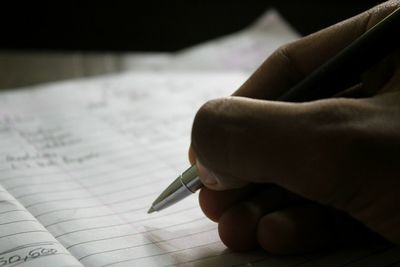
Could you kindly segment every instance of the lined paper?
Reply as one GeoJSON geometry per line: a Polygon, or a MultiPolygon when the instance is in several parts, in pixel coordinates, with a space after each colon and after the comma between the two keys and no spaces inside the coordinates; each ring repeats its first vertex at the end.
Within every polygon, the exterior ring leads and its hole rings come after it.
{"type": "MultiPolygon", "coordinates": [[[[16,207],[4,204],[2,219],[24,224],[24,231],[42,231],[29,233],[11,245],[0,242],[2,251],[22,246],[44,242],[42,247],[56,249],[58,254],[50,257],[43,257],[43,261],[57,257],[64,257],[51,266],[153,266],[353,266],[370,266],[364,263],[378,261],[391,266],[400,260],[398,247],[370,247],[332,254],[283,258],[277,258],[260,251],[238,255],[230,251],[219,240],[216,225],[208,220],[199,209],[196,196],[190,197],[164,211],[148,215],[147,211],[151,202],[188,164],[186,157],[189,144],[190,128],[195,112],[207,99],[227,95],[243,83],[246,75],[239,73],[192,73],[139,72],[86,80],[80,80],[38,87],[28,90],[2,94],[0,98],[1,109],[0,120],[0,182],[3,186],[4,198],[16,207]],[[21,209],[21,213],[16,217],[8,210],[21,209]]],[[[21,228],[0,224],[0,228],[22,231],[21,228]]]]}
{"type": "Polygon", "coordinates": [[[13,105],[8,108],[15,113],[4,114],[2,125],[8,136],[1,144],[4,160],[1,167],[3,171],[1,182],[43,225],[61,243],[85,266],[130,266],[138,264],[153,266],[158,266],[195,261],[224,253],[225,248],[219,240],[215,225],[207,220],[200,211],[195,197],[190,198],[162,213],[147,215],[146,211],[154,198],[188,163],[186,157],[189,141],[191,121],[196,110],[200,104],[213,95],[224,95],[243,82],[244,75],[238,74],[215,75],[195,74],[128,74],[120,77],[79,83],[80,91],[75,83],[34,91],[32,93],[8,96],[10,103],[18,103],[27,110],[21,110],[13,105]],[[49,104],[49,97],[53,98],[49,104]]]}
{"type": "Polygon", "coordinates": [[[0,266],[35,266],[39,267],[66,266],[82,266],[36,219],[12,196],[0,185],[0,266]]]}
{"type": "Polygon", "coordinates": [[[157,66],[158,68],[187,70],[188,69],[214,71],[241,70],[250,73],[254,72],[262,62],[280,46],[286,44],[299,38],[299,34],[283,19],[277,11],[273,9],[269,9],[254,23],[244,30],[203,43],[183,50],[176,54],[175,57],[166,64],[162,61],[165,66],[157,66]]]}

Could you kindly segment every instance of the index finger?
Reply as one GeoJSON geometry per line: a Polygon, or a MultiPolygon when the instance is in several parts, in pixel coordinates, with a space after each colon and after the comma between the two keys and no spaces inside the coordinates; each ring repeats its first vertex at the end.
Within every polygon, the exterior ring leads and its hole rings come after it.
{"type": "Polygon", "coordinates": [[[389,14],[399,5],[399,1],[389,1],[356,16],[327,28],[281,47],[274,52],[257,70],[233,95],[249,97],[259,99],[274,100],[305,77],[314,70],[340,51],[354,40],[389,14]]]}

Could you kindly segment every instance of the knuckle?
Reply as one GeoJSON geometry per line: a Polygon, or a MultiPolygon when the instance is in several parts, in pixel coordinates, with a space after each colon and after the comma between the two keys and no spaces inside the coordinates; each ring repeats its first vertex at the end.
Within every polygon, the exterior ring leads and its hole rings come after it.
{"type": "Polygon", "coordinates": [[[229,106],[228,99],[231,97],[228,97],[224,98],[220,98],[207,101],[206,103],[202,105],[196,114],[194,121],[195,124],[209,123],[213,123],[213,121],[217,119],[224,113],[228,111],[230,104],[229,106]]]}
{"type": "Polygon", "coordinates": [[[342,99],[338,98],[327,101],[319,101],[319,105],[317,106],[316,110],[312,110],[311,118],[312,122],[315,126],[319,126],[319,128],[333,130],[341,129],[341,127],[349,125],[349,121],[353,119],[357,112],[355,105],[353,104],[353,100],[342,99]]]}
{"type": "Polygon", "coordinates": [[[276,65],[282,66],[281,69],[285,70],[285,72],[289,73],[288,77],[291,79],[293,84],[294,84],[306,76],[306,72],[302,68],[302,64],[297,61],[295,56],[293,52],[296,48],[302,41],[301,39],[281,46],[276,50],[275,50],[271,56],[271,60],[276,63],[276,65]]]}
{"type": "Polygon", "coordinates": [[[218,106],[218,102],[215,100],[210,100],[201,106],[199,110],[197,112],[194,119],[192,129],[192,141],[200,141],[197,139],[201,137],[204,135],[204,131],[209,131],[210,128],[208,127],[211,122],[212,124],[213,117],[215,107],[218,106]]]}
{"type": "Polygon", "coordinates": [[[368,124],[370,123],[371,117],[364,107],[359,105],[358,101],[350,100],[343,100],[339,99],[334,101],[330,101],[330,104],[323,107],[320,110],[316,115],[314,124],[319,132],[319,137],[323,144],[330,149],[326,151],[332,151],[337,152],[332,155],[335,157],[340,154],[344,155],[348,155],[349,159],[353,163],[359,158],[362,148],[369,144],[365,142],[370,134],[368,124]]]}
{"type": "Polygon", "coordinates": [[[192,128],[192,146],[197,156],[205,165],[214,170],[220,168],[223,166],[225,155],[224,151],[226,150],[226,135],[225,126],[229,111],[231,105],[228,102],[226,98],[212,100],[207,102],[200,108],[195,117],[192,128]]]}
{"type": "Polygon", "coordinates": [[[359,183],[358,174],[353,171],[361,168],[354,168],[355,164],[360,164],[360,147],[367,145],[363,140],[363,136],[368,135],[364,125],[368,119],[368,114],[361,110],[357,102],[352,100],[334,99],[336,100],[321,101],[317,107],[313,106],[313,108],[306,112],[304,129],[307,129],[307,133],[303,134],[305,143],[309,144],[306,149],[308,157],[302,161],[304,171],[303,176],[307,176],[318,184],[328,180],[327,184],[316,187],[314,192],[310,192],[313,198],[322,200],[323,203],[330,204],[336,202],[337,190],[341,190],[340,196],[351,195],[353,192],[346,193],[341,189],[346,182],[347,177],[354,177],[354,183],[359,183]]]}

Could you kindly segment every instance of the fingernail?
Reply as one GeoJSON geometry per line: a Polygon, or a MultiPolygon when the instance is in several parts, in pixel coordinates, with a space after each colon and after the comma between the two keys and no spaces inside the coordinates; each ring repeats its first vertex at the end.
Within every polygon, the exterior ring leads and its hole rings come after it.
{"type": "Polygon", "coordinates": [[[213,185],[217,184],[217,178],[215,174],[211,171],[209,170],[196,159],[196,164],[198,171],[200,177],[203,183],[204,183],[207,185],[213,185]]]}

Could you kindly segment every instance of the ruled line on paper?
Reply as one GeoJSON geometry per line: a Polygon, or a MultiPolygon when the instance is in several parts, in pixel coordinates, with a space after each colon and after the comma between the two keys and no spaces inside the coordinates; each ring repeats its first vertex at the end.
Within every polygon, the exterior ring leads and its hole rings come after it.
{"type": "MultiPolygon", "coordinates": [[[[15,123],[12,127],[23,134],[29,134],[29,129],[36,131],[40,126],[53,125],[61,134],[59,140],[52,140],[53,136],[29,136],[28,141],[9,139],[0,140],[0,147],[13,151],[13,147],[5,144],[11,140],[22,143],[14,150],[16,158],[19,151],[28,150],[36,161],[35,156],[41,153],[56,153],[58,157],[65,155],[71,158],[75,155],[94,153],[99,155],[79,164],[64,164],[26,169],[16,169],[3,172],[1,178],[7,189],[23,203],[41,224],[76,258],[88,265],[122,265],[145,261],[150,266],[204,262],[221,258],[237,264],[260,261],[260,255],[243,258],[226,250],[220,241],[210,242],[218,239],[216,224],[211,224],[202,214],[196,202],[190,200],[158,214],[146,215],[146,211],[152,200],[185,164],[181,155],[186,156],[186,147],[189,140],[184,141],[190,129],[180,122],[172,124],[171,120],[187,121],[181,117],[166,116],[174,107],[164,107],[162,98],[156,106],[142,105],[145,109],[137,114],[128,114],[124,117],[111,108],[100,111],[86,110],[76,117],[74,123],[63,123],[63,118],[55,114],[48,121],[46,117],[46,106],[36,105],[40,112],[29,112],[40,118],[32,125],[15,123]],[[152,123],[158,120],[165,122],[156,127],[140,123],[140,115],[148,112],[154,115],[152,123]],[[129,130],[133,132],[140,126],[141,135],[152,135],[152,139],[135,142],[136,135],[130,135],[129,130]],[[74,142],[76,136],[82,142],[74,142]],[[71,135],[71,144],[67,142],[71,135]],[[43,137],[51,140],[42,140],[43,137]],[[63,143],[64,136],[67,141],[63,143]]],[[[231,84],[230,79],[213,79],[205,90],[231,84]]],[[[187,110],[196,106],[196,100],[182,103],[184,115],[188,116],[187,110]]],[[[191,84],[198,83],[198,77],[183,86],[188,89],[191,84]]],[[[129,81],[129,86],[136,86],[135,76],[129,81]]],[[[67,110],[68,99],[59,103],[67,110]]],[[[73,93],[75,85],[64,88],[73,93]]],[[[126,110],[131,113],[130,104],[126,101],[126,110]]],[[[157,79],[164,74],[158,73],[151,76],[157,79]]],[[[84,100],[86,90],[79,90],[84,100]]],[[[130,90],[118,88],[124,93],[130,90]]],[[[123,95],[119,97],[125,101],[127,97],[123,95]]],[[[140,99],[133,98],[139,105],[140,99]]],[[[177,76],[176,80],[186,79],[177,76]]],[[[175,94],[181,94],[180,88],[175,94]]],[[[14,214],[8,210],[6,214],[14,214]]],[[[199,96],[194,92],[193,97],[199,96]]]]}
{"type": "MultiPolygon", "coordinates": [[[[116,177],[115,170],[111,170],[104,171],[100,173],[90,174],[79,176],[80,179],[84,180],[92,178],[95,179],[100,175],[105,175],[110,174],[114,175],[112,180],[108,180],[101,182],[96,182],[91,185],[91,189],[111,184],[129,179],[130,181],[140,178],[136,176],[148,174],[149,173],[148,169],[147,171],[133,172],[137,167],[137,166],[133,164],[123,169],[129,174],[120,178],[116,177]]],[[[22,188],[30,186],[36,186],[42,185],[41,183],[37,182],[38,183],[24,184],[8,188],[9,191],[13,191],[16,188],[22,188]]],[[[61,183],[71,183],[76,184],[72,181],[66,181],[64,177],[58,181],[50,182],[46,181],[46,185],[55,185],[61,183]]],[[[160,172],[166,169],[166,167],[157,165],[151,170],[155,172],[160,172]]],[[[31,194],[40,193],[44,193],[37,191],[31,194]]],[[[62,172],[57,172],[58,175],[62,172]]],[[[19,198],[24,196],[22,194],[19,198]]],[[[39,174],[34,176],[40,176],[39,174]]]]}
{"type": "MultiPolygon", "coordinates": [[[[15,196],[19,199],[22,199],[28,197],[39,195],[57,194],[62,193],[69,193],[77,191],[82,191],[83,193],[90,194],[91,197],[102,197],[115,194],[120,193],[127,191],[131,191],[132,189],[136,189],[141,188],[158,183],[160,183],[160,179],[158,178],[152,180],[134,185],[127,186],[121,189],[113,190],[108,191],[100,193],[92,193],[93,187],[90,187],[91,191],[92,192],[87,192],[84,188],[80,187],[70,188],[72,189],[56,190],[38,191],[33,193],[29,193],[15,196]]],[[[132,180],[132,177],[128,176],[122,177],[123,180],[128,180],[128,179],[132,180]]],[[[31,205],[35,205],[41,202],[36,202],[29,204],[31,205]]],[[[114,185],[120,181],[119,178],[114,184],[113,182],[114,185]]],[[[111,182],[107,182],[107,184],[113,183],[111,182]]],[[[53,201],[53,199],[48,199],[50,200],[48,201],[53,201]]]]}
{"type": "MultiPolygon", "coordinates": [[[[38,214],[35,215],[35,218],[37,218],[50,214],[58,212],[66,211],[71,210],[78,210],[87,209],[104,207],[104,204],[102,203],[99,204],[86,206],[81,206],[68,208],[52,210],[38,214]]],[[[119,204],[129,202],[138,198],[134,197],[132,198],[120,201],[116,201],[112,203],[107,203],[107,207],[109,207],[111,205],[119,204]]],[[[149,197],[154,195],[154,192],[142,196],[145,197],[149,197]]],[[[144,210],[147,208],[139,208],[144,210]]]]}
{"type": "MultiPolygon", "coordinates": [[[[79,140],[79,142],[63,149],[63,153],[69,153],[75,150],[80,151],[95,150],[104,155],[108,154],[112,155],[113,153],[117,152],[122,155],[127,154],[136,155],[132,153],[139,151],[139,153],[145,151],[149,151],[148,144],[151,140],[145,143],[139,142],[134,142],[135,139],[131,138],[128,136],[122,136],[125,144],[121,144],[121,137],[102,137],[100,140],[92,139],[91,140],[89,136],[84,138],[82,136],[79,140]],[[102,147],[109,147],[106,149],[99,149],[102,147]],[[86,143],[82,142],[85,141],[86,143]]],[[[162,145],[163,148],[173,147],[175,145],[179,143],[187,143],[183,141],[177,139],[173,139],[168,142],[158,144],[153,147],[156,147],[162,145]]],[[[138,158],[134,161],[139,162],[141,158],[138,158]]],[[[35,145],[32,141],[29,145],[31,146],[35,145]]],[[[86,167],[90,167],[90,163],[89,166],[83,166],[82,171],[86,167]]],[[[105,162],[112,162],[110,158],[105,162]]],[[[1,163],[4,165],[4,161],[1,163]]],[[[144,163],[146,161],[141,161],[144,163]]],[[[1,179],[4,181],[4,178],[1,179]]]]}
{"type": "Polygon", "coordinates": [[[77,187],[73,188],[60,190],[54,190],[38,191],[31,193],[27,193],[19,195],[16,195],[17,198],[20,199],[32,196],[46,194],[54,194],[69,192],[80,191],[85,190],[81,187],[77,187]]]}
{"type": "MultiPolygon", "coordinates": [[[[116,190],[112,190],[96,193],[98,192],[93,192],[93,187],[90,187],[90,192],[82,188],[76,188],[65,190],[55,190],[54,194],[55,193],[66,193],[79,192],[85,195],[90,195],[88,196],[82,196],[81,198],[84,199],[100,197],[105,197],[110,196],[114,194],[126,192],[126,191],[135,192],[134,190],[136,190],[160,183],[160,179],[158,178],[156,179],[152,179],[147,182],[139,183],[135,185],[131,185],[114,189],[116,190]]],[[[24,195],[19,198],[24,198],[28,196],[35,196],[40,194],[45,195],[53,195],[54,192],[48,191],[37,192],[24,195]]],[[[49,199],[45,201],[40,201],[31,203],[30,206],[33,206],[40,203],[44,203],[53,201],[57,201],[59,199],[49,199]]],[[[121,182],[121,179],[117,179],[117,180],[114,184],[115,187],[119,182],[121,182]]],[[[64,199],[66,200],[78,199],[81,197],[75,197],[73,198],[64,199]]],[[[128,180],[129,176],[123,178],[123,180],[128,180]]]]}
{"type": "Polygon", "coordinates": [[[13,210],[2,211],[1,210],[0,215],[8,213],[17,212],[28,212],[24,209],[11,209],[13,210]]]}
{"type": "MultiPolygon", "coordinates": [[[[10,187],[8,187],[8,191],[10,191],[12,192],[13,190],[22,188],[23,189],[25,187],[40,186],[43,184],[40,182],[37,182],[33,183],[23,183],[10,187]]],[[[46,185],[50,185],[59,184],[68,183],[75,184],[71,181],[65,181],[65,179],[63,178],[58,180],[49,182],[50,181],[46,181],[46,185]]]]}
{"type": "MultiPolygon", "coordinates": [[[[72,174],[75,172],[79,173],[81,171],[95,168],[99,166],[99,164],[111,164],[115,162],[119,162],[123,159],[128,159],[136,155],[131,153],[133,152],[125,149],[128,147],[124,147],[124,149],[121,153],[118,149],[118,154],[114,155],[111,151],[105,151],[110,154],[116,157],[114,158],[111,156],[103,157],[98,161],[80,166],[79,168],[74,168],[68,171],[72,174]]],[[[15,181],[15,179],[25,179],[29,176],[25,172],[23,175],[7,176],[0,178],[0,182],[6,182],[9,180],[15,181]]],[[[41,176],[42,177],[55,175],[60,174],[59,170],[51,172],[48,171],[40,173],[34,173],[33,175],[41,176]]],[[[140,157],[140,161],[135,160],[135,164],[139,165],[140,164],[146,165],[151,163],[148,158],[140,157]]],[[[103,150],[99,152],[106,153],[103,150]]]]}
{"type": "MultiPolygon", "coordinates": [[[[49,224],[46,224],[45,227],[50,227],[61,223],[79,220],[86,219],[98,218],[110,216],[119,215],[130,213],[138,211],[144,211],[149,208],[145,207],[141,207],[143,206],[127,210],[116,212],[112,212],[107,214],[103,214],[94,216],[83,217],[71,218],[54,222],[49,224]]],[[[120,201],[106,204],[107,205],[119,203],[125,202],[128,200],[121,200],[121,202],[120,201]]],[[[140,197],[140,195],[139,197],[135,197],[130,199],[127,201],[136,200],[142,197],[140,197]]],[[[153,195],[153,193],[149,194],[146,194],[145,197],[147,197],[151,195],[153,195]]],[[[102,206],[104,206],[104,203],[102,203],[102,206]]],[[[93,206],[89,207],[92,208],[93,208],[93,206]]]]}
{"type": "MultiPolygon", "coordinates": [[[[145,188],[152,185],[158,184],[161,182],[158,180],[154,180],[156,181],[151,181],[147,183],[140,184],[137,186],[130,186],[123,189],[119,189],[102,193],[92,193],[85,191],[83,191],[84,194],[89,196],[62,198],[48,199],[44,201],[34,202],[26,207],[32,207],[37,205],[49,203],[50,202],[59,201],[84,200],[94,198],[100,198],[98,197],[104,198],[104,203],[106,204],[110,204],[119,203],[117,202],[111,202],[105,201],[106,197],[111,196],[115,194],[118,194],[129,191],[129,193],[136,193],[136,191],[131,190],[136,189],[145,188]]],[[[133,200],[137,198],[141,198],[150,194],[156,194],[158,191],[151,192],[151,191],[143,195],[138,194],[135,198],[131,198],[127,200],[133,200]]],[[[71,193],[71,191],[66,191],[66,192],[71,193]]],[[[62,191],[61,191],[62,193],[66,193],[62,191]]],[[[59,193],[61,192],[56,192],[59,193]]]]}
{"type": "MultiPolygon", "coordinates": [[[[123,223],[110,225],[95,227],[80,229],[68,232],[65,232],[62,234],[55,236],[57,238],[63,237],[63,236],[75,233],[82,232],[90,230],[96,230],[100,229],[111,228],[117,226],[125,225],[129,225],[133,223],[143,222],[146,221],[150,221],[156,219],[158,219],[154,217],[150,218],[128,221],[123,223]]],[[[163,217],[166,215],[171,215],[183,212],[184,211],[185,211],[197,208],[196,206],[187,208],[179,210],[163,215],[163,217]]]]}
{"type": "MultiPolygon", "coordinates": [[[[231,251],[226,250],[216,255],[211,255],[195,259],[196,260],[190,260],[181,262],[177,264],[165,265],[162,267],[170,267],[182,264],[192,263],[199,262],[213,258],[219,257],[225,255],[233,254],[233,252],[231,251]]],[[[247,263],[246,264],[247,266],[247,263]]]]}
{"type": "MultiPolygon", "coordinates": [[[[28,208],[28,209],[39,205],[51,203],[53,204],[56,202],[61,202],[77,200],[99,200],[95,197],[100,197],[98,196],[88,196],[86,197],[64,198],[58,199],[54,199],[46,200],[34,203],[25,206],[28,208]]],[[[101,205],[108,205],[106,206],[118,204],[135,200],[145,198],[150,196],[154,196],[157,192],[160,192],[158,190],[154,190],[154,191],[140,195],[127,199],[110,202],[101,201],[101,205]]]]}
{"type": "MultiPolygon", "coordinates": [[[[70,245],[65,248],[69,249],[73,249],[72,248],[77,246],[95,242],[102,241],[110,240],[120,238],[122,237],[133,236],[146,233],[149,233],[160,230],[158,229],[154,229],[152,230],[148,230],[140,232],[131,233],[123,235],[108,237],[109,238],[94,239],[87,241],[77,243],[70,245]]],[[[182,225],[187,224],[191,224],[189,223],[196,222],[202,220],[206,220],[206,218],[202,217],[188,221],[180,222],[181,223],[172,224],[162,228],[163,229],[167,229],[182,225]]]]}
{"type": "MultiPolygon", "coordinates": [[[[64,208],[60,209],[52,210],[38,214],[35,214],[35,217],[38,218],[49,214],[58,212],[62,211],[75,210],[82,210],[87,209],[104,207],[105,206],[104,203],[99,203],[99,204],[84,206],[80,206],[68,208],[64,208]]],[[[126,203],[128,203],[134,200],[138,199],[138,197],[132,197],[132,198],[120,200],[112,202],[108,202],[106,205],[106,207],[111,207],[109,206],[116,205],[126,203]]],[[[150,192],[152,193],[147,193],[142,196],[143,198],[150,197],[154,195],[154,192],[150,192]]],[[[146,208],[140,208],[144,210],[146,208]]]]}
{"type": "MultiPolygon", "coordinates": [[[[55,199],[50,199],[37,202],[34,202],[28,205],[26,205],[26,208],[31,208],[35,206],[48,203],[52,203],[60,201],[65,202],[63,201],[81,200],[96,199],[97,197],[104,196],[101,194],[89,194],[89,196],[81,197],[74,197],[55,199]]],[[[150,192],[143,195],[139,195],[128,200],[133,200],[148,196],[149,194],[153,195],[160,191],[156,190],[152,191],[154,192],[150,192]]],[[[104,202],[103,205],[111,205],[120,202],[116,201],[118,202],[104,202]]],[[[104,195],[111,195],[120,192],[111,192],[107,194],[104,195]]],[[[157,181],[145,185],[153,184],[157,183],[157,181]]]]}
{"type": "MultiPolygon", "coordinates": [[[[159,253],[155,255],[147,256],[140,257],[128,259],[120,261],[117,261],[105,264],[101,266],[104,267],[115,265],[118,264],[125,262],[125,263],[128,262],[135,261],[142,258],[150,258],[156,256],[172,254],[171,252],[166,252],[162,253],[159,253]]],[[[215,243],[221,243],[221,241],[216,241],[214,242],[202,245],[190,247],[191,248],[187,248],[174,251],[174,253],[192,249],[204,247],[209,246],[215,243]]]]}
{"type": "Polygon", "coordinates": [[[31,222],[40,223],[37,220],[33,219],[24,219],[22,220],[14,220],[9,222],[1,223],[0,222],[0,226],[5,225],[20,223],[25,222],[31,222]]]}
{"type": "Polygon", "coordinates": [[[8,237],[10,237],[18,235],[33,233],[48,233],[48,231],[44,230],[33,230],[31,231],[25,231],[13,233],[12,234],[0,235],[0,239],[8,237]]]}
{"type": "MultiPolygon", "coordinates": [[[[79,261],[81,261],[86,258],[97,255],[106,253],[129,249],[133,248],[138,247],[149,245],[153,245],[170,241],[187,237],[190,237],[198,234],[215,231],[216,230],[215,226],[210,229],[203,230],[195,232],[194,232],[190,234],[179,236],[177,236],[173,238],[155,241],[149,241],[148,243],[144,243],[136,245],[120,248],[116,249],[106,250],[90,254],[78,258],[79,261]]],[[[145,232],[141,234],[145,234],[149,232],[145,232]]]]}
{"type": "Polygon", "coordinates": [[[107,217],[111,217],[113,216],[126,214],[139,211],[146,211],[146,208],[140,207],[138,208],[120,212],[116,212],[102,215],[98,215],[85,217],[82,217],[67,219],[59,221],[45,225],[46,228],[55,226],[63,223],[75,221],[91,219],[97,219],[107,217]]]}
{"type": "Polygon", "coordinates": [[[2,190],[0,197],[0,241],[0,264],[3,266],[17,266],[29,262],[30,266],[37,267],[41,266],[46,267],[54,266],[54,261],[63,262],[66,264],[79,264],[77,260],[43,227],[41,223],[22,207],[18,201],[11,201],[12,197],[6,190],[2,190]]]}
{"type": "MultiPolygon", "coordinates": [[[[145,171],[140,172],[136,171],[130,174],[129,173],[129,169],[122,170],[127,174],[121,174],[113,172],[110,170],[100,174],[99,173],[89,174],[78,179],[82,179],[81,182],[85,182],[85,178],[92,178],[94,179],[100,175],[104,175],[108,173],[113,174],[113,178],[115,177],[114,181],[107,180],[97,183],[94,182],[93,185],[90,183],[85,183],[85,185],[90,185],[91,191],[102,187],[107,185],[114,184],[120,182],[128,181],[132,183],[136,180],[140,180],[141,176],[144,175],[150,176],[153,173],[160,177],[160,173],[167,171],[169,167],[161,165],[156,165],[155,168],[150,171],[145,172],[145,171]]],[[[36,190],[35,192],[25,193],[20,195],[16,195],[17,198],[22,198],[26,196],[44,193],[48,192],[52,194],[55,190],[52,191],[48,189],[43,191],[36,190]]],[[[72,181],[66,181],[64,178],[51,184],[51,186],[64,183],[77,184],[72,181]]],[[[66,192],[79,189],[79,184],[73,188],[67,189],[65,190],[66,192]]],[[[50,184],[45,183],[43,184],[36,183],[38,186],[45,187],[49,186],[50,184]]],[[[18,186],[22,189],[26,186],[18,186]]],[[[136,166],[132,166],[133,170],[136,166]]],[[[12,187],[10,191],[14,191],[12,187]]],[[[56,173],[60,175],[60,172],[56,173]]],[[[36,175],[30,177],[36,177],[36,175]]],[[[60,189],[59,192],[63,192],[60,189]]]]}
{"type": "MultiPolygon", "coordinates": [[[[131,183],[135,181],[135,176],[133,176],[133,177],[128,174],[128,175],[116,178],[116,180],[114,183],[114,184],[120,182],[127,181],[129,178],[129,180],[131,183]]],[[[91,190],[99,188],[102,186],[112,183],[111,181],[105,181],[96,185],[95,183],[92,187],[90,184],[85,184],[86,186],[90,185],[91,190]]],[[[159,173],[164,170],[166,170],[166,168],[165,166],[161,166],[157,168],[159,169],[155,168],[154,172],[156,172],[158,171],[159,173]]],[[[26,195],[35,195],[36,193],[39,194],[39,192],[35,191],[37,192],[34,192],[22,194],[19,196],[23,197],[26,195]]],[[[75,188],[66,190],[66,191],[71,190],[77,190],[80,188],[76,187],[75,188]]],[[[137,173],[136,179],[139,179],[140,175],[141,174],[137,173]]],[[[94,174],[93,175],[89,175],[94,178],[96,175],[94,174]]],[[[151,174],[151,172],[147,172],[147,175],[151,174]]],[[[60,183],[64,183],[66,181],[60,181],[60,183]]],[[[74,183],[71,181],[69,181],[69,183],[74,183]]],[[[143,173],[144,176],[146,173],[143,173]]],[[[61,189],[60,192],[62,191],[61,189]]],[[[46,192],[45,190],[44,193],[46,192]]]]}
{"type": "MultiPolygon", "coordinates": [[[[97,182],[97,181],[92,184],[90,184],[91,188],[95,188],[129,179],[132,181],[136,179],[139,179],[140,175],[150,174],[148,170],[144,171],[137,172],[133,172],[137,167],[137,165],[133,164],[122,169],[128,173],[131,172],[130,175],[125,176],[118,178],[114,176],[116,176],[115,169],[111,169],[106,171],[102,171],[101,173],[88,174],[84,175],[78,177],[83,180],[90,179],[95,179],[101,175],[106,175],[108,174],[113,175],[113,180],[108,180],[101,182],[97,182]]],[[[13,191],[16,188],[22,188],[30,186],[39,186],[43,184],[38,182],[36,183],[26,184],[22,184],[8,188],[9,191],[13,191]]],[[[46,185],[56,185],[62,183],[71,183],[76,184],[72,181],[66,181],[64,176],[56,181],[52,181],[50,182],[46,181],[46,185]]],[[[157,165],[150,171],[155,172],[160,172],[166,170],[166,166],[161,166],[157,165]]],[[[51,175],[61,174],[65,174],[59,171],[51,175]]],[[[43,176],[35,174],[33,177],[43,177],[43,176]]],[[[20,177],[23,178],[28,178],[26,177],[20,177]]]]}

